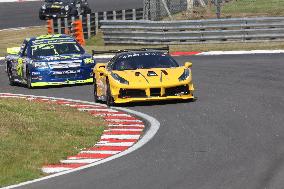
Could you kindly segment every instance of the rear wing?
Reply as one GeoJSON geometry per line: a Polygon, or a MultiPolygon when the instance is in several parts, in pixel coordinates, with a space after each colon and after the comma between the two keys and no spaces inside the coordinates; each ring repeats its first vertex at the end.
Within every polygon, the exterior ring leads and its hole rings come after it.
{"type": "Polygon", "coordinates": [[[93,56],[99,54],[116,54],[125,52],[144,51],[166,51],[164,52],[169,53],[169,46],[165,46],[167,47],[155,48],[146,48],[134,49],[130,49],[116,50],[100,51],[98,51],[92,50],[92,54],[93,56]]]}
{"type": "Polygon", "coordinates": [[[10,55],[17,55],[20,51],[21,48],[19,47],[14,47],[10,48],[7,48],[7,53],[10,55]]]}

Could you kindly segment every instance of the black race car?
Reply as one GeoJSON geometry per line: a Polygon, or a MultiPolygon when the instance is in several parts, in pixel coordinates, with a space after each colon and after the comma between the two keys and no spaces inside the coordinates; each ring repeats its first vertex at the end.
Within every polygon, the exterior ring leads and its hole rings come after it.
{"type": "Polygon", "coordinates": [[[42,6],[39,11],[39,17],[42,21],[43,20],[51,18],[60,18],[74,16],[80,15],[89,14],[91,13],[91,9],[89,7],[87,0],[45,0],[44,4],[42,6]]]}

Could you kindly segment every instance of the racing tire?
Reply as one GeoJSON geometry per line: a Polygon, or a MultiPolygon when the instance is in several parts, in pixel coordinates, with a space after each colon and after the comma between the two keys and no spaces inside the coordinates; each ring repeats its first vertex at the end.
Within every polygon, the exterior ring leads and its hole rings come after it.
{"type": "Polygon", "coordinates": [[[72,11],[71,9],[70,16],[77,16],[78,15],[78,11],[74,9],[72,11]]]}
{"type": "Polygon", "coordinates": [[[42,20],[46,20],[46,16],[44,16],[40,11],[39,14],[39,19],[42,20]]]}
{"type": "Polygon", "coordinates": [[[27,74],[27,87],[28,89],[32,89],[33,88],[31,82],[32,84],[31,80],[31,76],[28,72],[27,74]]]}
{"type": "Polygon", "coordinates": [[[42,20],[46,20],[46,17],[43,15],[39,15],[39,19],[42,20]]]}
{"type": "Polygon", "coordinates": [[[12,73],[12,69],[10,64],[8,64],[7,67],[7,73],[9,81],[9,84],[12,86],[16,85],[15,84],[14,77],[12,73]]]}
{"type": "Polygon", "coordinates": [[[89,7],[86,7],[84,10],[84,15],[91,14],[92,11],[91,10],[89,7]]]}
{"type": "Polygon", "coordinates": [[[97,91],[97,87],[96,80],[94,77],[93,81],[94,89],[94,102],[98,102],[99,100],[98,101],[97,91]]]}
{"type": "Polygon", "coordinates": [[[108,81],[107,82],[106,98],[106,105],[109,107],[114,105],[114,101],[112,95],[111,94],[110,85],[108,81]]]}

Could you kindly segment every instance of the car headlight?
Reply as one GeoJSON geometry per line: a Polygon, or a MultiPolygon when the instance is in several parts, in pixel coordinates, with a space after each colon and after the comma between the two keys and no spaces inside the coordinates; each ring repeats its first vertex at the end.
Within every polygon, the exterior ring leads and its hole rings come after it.
{"type": "Polygon", "coordinates": [[[44,3],[44,6],[43,4],[41,8],[44,10],[46,9],[46,5],[44,3]]]}
{"type": "Polygon", "coordinates": [[[179,81],[183,81],[187,79],[190,75],[190,70],[189,69],[185,69],[183,73],[179,78],[179,81]]]}
{"type": "Polygon", "coordinates": [[[69,10],[69,6],[67,5],[63,8],[67,11],[69,10]]]}
{"type": "Polygon", "coordinates": [[[37,68],[49,68],[47,63],[45,62],[33,62],[34,67],[37,68]]]}
{"type": "Polygon", "coordinates": [[[128,86],[129,82],[128,81],[121,77],[117,74],[115,73],[111,73],[111,76],[117,81],[123,84],[127,84],[128,86]]]}

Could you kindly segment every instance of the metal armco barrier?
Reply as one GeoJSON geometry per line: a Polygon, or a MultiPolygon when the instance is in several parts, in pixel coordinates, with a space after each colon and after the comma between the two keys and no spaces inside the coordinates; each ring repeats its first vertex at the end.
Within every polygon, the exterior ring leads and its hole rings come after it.
{"type": "Polygon", "coordinates": [[[264,40],[283,40],[284,36],[284,17],[261,17],[259,18],[242,18],[220,19],[197,20],[175,21],[149,21],[145,20],[141,21],[101,21],[101,28],[103,31],[105,44],[143,44],[147,45],[158,44],[183,44],[206,43],[223,43],[235,41],[238,42],[250,42],[264,40]]]}
{"type": "Polygon", "coordinates": [[[53,20],[53,32],[56,33],[66,33],[71,32],[71,25],[72,21],[80,19],[81,21],[82,19],[83,29],[85,39],[87,39],[95,35],[100,27],[100,21],[103,20],[139,20],[143,19],[143,8],[138,8],[140,9],[131,9],[125,10],[111,11],[94,13],[86,15],[81,15],[76,17],[66,18],[58,18],[53,20]]]}

